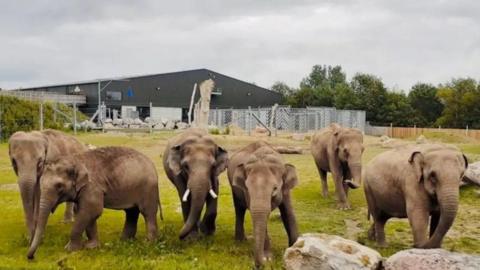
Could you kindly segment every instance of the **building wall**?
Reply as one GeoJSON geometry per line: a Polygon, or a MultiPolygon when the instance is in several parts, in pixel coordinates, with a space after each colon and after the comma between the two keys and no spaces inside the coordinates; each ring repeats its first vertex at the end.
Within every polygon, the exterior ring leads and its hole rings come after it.
{"type": "MultiPolygon", "coordinates": [[[[194,84],[198,84],[207,79],[212,78],[216,84],[215,90],[219,90],[223,93],[220,95],[212,95],[211,102],[211,108],[236,108],[261,107],[270,106],[281,101],[281,96],[277,93],[244,81],[239,80],[205,69],[194,70],[128,78],[127,81],[112,81],[102,92],[102,99],[108,107],[120,109],[122,105],[142,107],[148,107],[151,101],[154,107],[165,107],[188,108],[190,104],[191,97],[194,84]]],[[[98,105],[97,92],[98,84],[95,82],[87,83],[38,88],[24,89],[29,90],[47,91],[70,94],[73,93],[73,89],[78,85],[81,89],[81,93],[87,96],[87,105],[81,108],[82,111],[90,115],[94,113],[98,105]]],[[[197,87],[197,93],[195,99],[195,103],[199,98],[200,95],[197,87]]],[[[101,84],[102,88],[109,82],[104,80],[101,84]]]]}

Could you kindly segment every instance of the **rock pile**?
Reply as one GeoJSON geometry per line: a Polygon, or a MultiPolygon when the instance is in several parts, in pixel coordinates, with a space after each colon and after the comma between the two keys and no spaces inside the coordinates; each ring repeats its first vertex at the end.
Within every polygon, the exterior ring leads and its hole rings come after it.
{"type": "MultiPolygon", "coordinates": [[[[134,129],[147,128],[151,127],[156,130],[162,130],[185,129],[189,127],[188,124],[177,120],[159,119],[152,119],[148,116],[143,122],[140,118],[133,119],[129,118],[121,119],[105,119],[104,124],[104,129],[112,129],[129,128],[134,129]]],[[[85,120],[80,124],[80,128],[88,130],[96,127],[96,124],[87,120],[85,120]]]]}

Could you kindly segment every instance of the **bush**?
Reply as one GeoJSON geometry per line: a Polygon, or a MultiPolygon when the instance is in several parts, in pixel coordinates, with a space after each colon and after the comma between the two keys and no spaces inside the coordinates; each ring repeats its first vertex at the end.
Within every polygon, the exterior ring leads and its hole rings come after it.
{"type": "MultiPolygon", "coordinates": [[[[40,129],[40,103],[26,100],[22,100],[15,97],[5,96],[0,96],[0,140],[7,140],[15,131],[28,131],[40,129]]],[[[57,118],[55,123],[53,118],[54,112],[52,103],[44,103],[43,110],[44,119],[43,120],[43,124],[44,128],[64,130],[64,124],[70,122],[63,116],[57,113],[57,118]]],[[[62,104],[58,104],[57,108],[67,115],[72,116],[73,112],[72,108],[62,104]]],[[[81,113],[77,111],[77,121],[80,122],[88,118],[81,113]]]]}

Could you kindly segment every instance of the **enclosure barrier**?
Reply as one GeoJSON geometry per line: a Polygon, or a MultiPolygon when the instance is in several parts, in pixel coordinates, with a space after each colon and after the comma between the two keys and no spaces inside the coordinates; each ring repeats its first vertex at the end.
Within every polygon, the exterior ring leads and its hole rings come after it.
{"type": "Polygon", "coordinates": [[[233,109],[214,109],[210,110],[209,119],[209,123],[218,127],[224,128],[232,123],[249,133],[258,126],[268,126],[272,131],[305,132],[314,131],[326,127],[334,122],[346,127],[359,128],[363,133],[365,130],[365,111],[353,110],[339,110],[329,107],[320,107],[292,108],[288,106],[275,106],[265,108],[233,109]]]}
{"type": "Polygon", "coordinates": [[[466,128],[464,129],[449,129],[438,127],[440,128],[430,128],[408,127],[397,127],[389,126],[391,127],[379,126],[373,126],[367,125],[365,130],[365,134],[369,135],[378,136],[386,135],[392,138],[413,138],[417,137],[426,133],[444,132],[445,133],[458,135],[465,136],[476,139],[480,139],[480,130],[466,128]]]}
{"type": "Polygon", "coordinates": [[[48,92],[32,91],[16,91],[18,90],[4,91],[0,91],[0,95],[6,96],[10,96],[26,100],[41,102],[44,101],[67,104],[75,104],[79,105],[86,104],[86,96],[80,95],[67,95],[48,92]]]}

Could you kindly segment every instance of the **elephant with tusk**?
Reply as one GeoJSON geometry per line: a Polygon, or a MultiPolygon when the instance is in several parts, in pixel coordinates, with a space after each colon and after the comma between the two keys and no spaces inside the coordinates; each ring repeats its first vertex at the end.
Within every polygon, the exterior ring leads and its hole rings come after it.
{"type": "Polygon", "coordinates": [[[194,234],[198,229],[197,224],[200,224],[200,229],[204,234],[209,235],[214,234],[216,227],[215,223],[217,212],[217,201],[219,186],[218,176],[226,169],[228,157],[227,152],[216,144],[205,130],[192,128],[185,131],[169,140],[163,156],[163,165],[167,176],[177,189],[181,204],[184,222],[184,225],[180,233],[180,239],[183,239],[193,232],[194,234]],[[199,223],[201,212],[206,203],[206,210],[202,222],[199,223]]]}
{"type": "Polygon", "coordinates": [[[338,208],[343,210],[351,208],[347,198],[349,188],[355,189],[361,186],[361,173],[362,169],[361,160],[364,149],[363,144],[363,136],[359,129],[346,128],[334,123],[314,134],[311,144],[311,151],[316,165],[319,172],[322,184],[322,193],[324,197],[328,197],[327,172],[331,172],[335,186],[335,191],[338,202],[338,208]]]}
{"type": "Polygon", "coordinates": [[[254,251],[255,263],[256,267],[262,266],[266,260],[271,260],[270,241],[267,229],[268,218],[271,212],[278,207],[280,211],[281,217],[288,236],[289,246],[293,245],[297,239],[298,235],[297,225],[291,201],[291,196],[290,192],[293,187],[297,185],[298,181],[295,167],[289,164],[285,164],[281,155],[272,148],[268,143],[260,141],[251,144],[233,154],[229,162],[228,169],[228,177],[231,185],[236,216],[235,238],[238,240],[245,240],[244,223],[244,216],[247,208],[250,210],[253,227],[255,244],[254,251]]]}
{"type": "Polygon", "coordinates": [[[459,184],[468,165],[467,159],[456,147],[437,144],[427,144],[420,146],[405,146],[382,153],[368,163],[363,174],[365,195],[367,200],[369,216],[372,216],[374,222],[369,231],[368,235],[371,240],[376,240],[380,246],[386,246],[384,228],[386,222],[390,217],[403,218],[408,218],[414,238],[414,246],[418,248],[440,248],[443,238],[453,223],[457,212],[459,201],[459,184]],[[430,230],[428,235],[428,227],[430,223],[430,230]]]}
{"type": "MultiPolygon", "coordinates": [[[[18,178],[18,182],[24,210],[26,224],[29,232],[30,241],[32,241],[37,220],[38,211],[40,196],[40,180],[46,163],[50,162],[64,155],[71,154],[80,153],[88,150],[86,146],[74,138],[56,130],[39,131],[25,132],[21,131],[14,133],[9,140],[9,154],[12,166],[18,178]]],[[[73,221],[73,203],[68,203],[64,215],[64,219],[67,223],[73,221]]]]}

